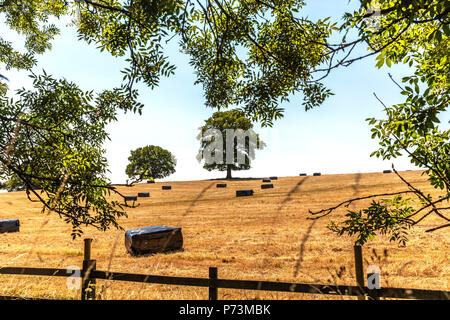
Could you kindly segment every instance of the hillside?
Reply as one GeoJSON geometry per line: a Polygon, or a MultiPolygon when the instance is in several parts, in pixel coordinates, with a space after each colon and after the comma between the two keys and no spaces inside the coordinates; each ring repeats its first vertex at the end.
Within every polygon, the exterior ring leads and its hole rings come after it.
{"type": "MultiPolygon", "coordinates": [[[[169,182],[150,184],[138,184],[133,187],[118,187],[124,195],[135,195],[139,192],[150,192],[151,197],[140,199],[138,208],[127,208],[128,218],[119,220],[124,230],[146,226],[162,225],[183,227],[184,251],[136,258],[127,254],[124,245],[124,231],[114,230],[103,232],[88,227],[83,237],[94,237],[92,258],[97,260],[97,269],[127,272],[167,275],[208,277],[208,266],[218,266],[220,278],[265,280],[316,283],[354,284],[352,238],[340,237],[325,228],[331,220],[341,221],[346,212],[345,208],[319,220],[308,220],[308,209],[317,210],[338,204],[344,200],[357,196],[405,190],[405,186],[395,174],[366,173],[297,177],[281,177],[273,181],[274,189],[260,190],[261,180],[214,180],[169,182]],[[235,197],[235,189],[255,189],[254,197],[235,197]],[[229,185],[224,189],[216,188],[216,184],[223,182],[229,185]],[[173,190],[161,190],[161,185],[171,184],[173,190]]],[[[21,228],[20,233],[0,234],[0,266],[24,266],[64,268],[82,264],[82,239],[71,240],[69,227],[55,214],[42,214],[40,204],[28,201],[24,192],[0,194],[0,219],[20,218],[21,228]]],[[[366,265],[375,264],[381,268],[381,286],[450,290],[450,240],[448,228],[425,234],[425,229],[441,224],[441,220],[431,218],[411,230],[408,244],[403,249],[382,235],[363,248],[366,265]]],[[[106,299],[207,299],[207,289],[156,285],[145,285],[115,282],[109,283],[97,281],[106,299]]],[[[17,295],[59,298],[77,298],[77,292],[66,290],[65,279],[43,278],[23,276],[0,276],[0,295],[17,295]]],[[[327,296],[229,290],[219,290],[219,299],[322,299],[327,296]]],[[[419,171],[400,172],[410,182],[430,192],[434,192],[419,171]]],[[[348,209],[362,208],[369,201],[353,203],[348,209]]]]}

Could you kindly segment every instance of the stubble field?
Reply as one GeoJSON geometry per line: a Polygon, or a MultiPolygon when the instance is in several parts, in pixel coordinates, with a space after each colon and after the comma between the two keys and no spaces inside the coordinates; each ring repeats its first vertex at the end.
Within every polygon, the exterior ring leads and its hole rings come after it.
{"type": "MultiPolygon", "coordinates": [[[[124,230],[147,226],[165,225],[183,228],[184,251],[140,257],[131,257],[124,248],[124,231],[114,229],[104,232],[88,227],[81,239],[71,240],[70,229],[56,214],[42,214],[40,204],[28,201],[24,192],[0,194],[0,219],[20,218],[21,228],[19,233],[0,234],[0,266],[65,268],[81,265],[83,258],[83,238],[90,237],[94,239],[92,246],[92,259],[97,259],[97,269],[122,272],[194,277],[208,277],[208,266],[218,267],[219,278],[310,283],[355,285],[353,254],[353,239],[346,236],[340,237],[326,228],[331,220],[342,221],[347,210],[343,208],[326,217],[310,221],[308,210],[318,210],[332,206],[352,197],[405,190],[406,186],[395,174],[366,173],[295,177],[281,177],[273,181],[274,189],[260,189],[261,179],[184,181],[149,184],[144,183],[129,187],[117,187],[124,195],[135,195],[139,192],[150,192],[151,198],[140,198],[138,208],[126,208],[128,218],[119,221],[124,230]],[[235,193],[239,189],[255,189],[254,196],[236,198],[235,193]],[[163,184],[172,184],[172,190],[160,190],[163,184]],[[227,183],[227,189],[216,188],[216,183],[227,183]]],[[[378,265],[381,270],[381,286],[443,290],[450,290],[450,239],[447,228],[426,234],[425,229],[440,225],[443,221],[431,217],[411,230],[406,247],[400,247],[382,235],[363,247],[365,265],[378,265]]],[[[208,288],[97,281],[99,298],[108,299],[208,299],[208,288]]],[[[0,296],[6,295],[63,299],[79,299],[79,291],[66,288],[66,278],[0,275],[0,296]]],[[[351,299],[348,297],[219,289],[219,299],[351,299]]],[[[418,170],[399,173],[410,182],[437,196],[437,194],[418,170]]],[[[369,204],[370,200],[353,203],[348,209],[357,209],[369,204]]]]}

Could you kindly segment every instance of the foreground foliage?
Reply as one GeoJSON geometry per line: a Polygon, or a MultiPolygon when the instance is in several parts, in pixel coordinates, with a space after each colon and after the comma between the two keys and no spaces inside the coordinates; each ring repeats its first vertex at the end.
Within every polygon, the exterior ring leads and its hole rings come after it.
{"type": "MultiPolygon", "coordinates": [[[[374,118],[366,119],[372,127],[372,138],[379,140],[380,148],[371,155],[387,160],[406,154],[414,165],[424,169],[431,185],[442,192],[440,196],[434,198],[413,185],[394,171],[405,184],[407,190],[396,194],[393,199],[374,202],[369,208],[356,212],[349,212],[348,218],[340,228],[335,222],[329,227],[339,234],[357,235],[356,243],[363,244],[378,232],[392,234],[392,240],[405,244],[407,238],[403,231],[420,222],[431,215],[435,215],[442,219],[443,225],[427,229],[432,231],[450,226],[450,219],[447,215],[450,209],[450,132],[448,124],[440,122],[440,116],[448,112],[448,104],[450,92],[449,76],[450,72],[450,26],[450,3],[446,1],[410,1],[404,0],[390,1],[380,0],[375,2],[361,1],[362,6],[359,11],[346,15],[347,22],[342,26],[343,30],[350,27],[359,29],[360,38],[356,41],[362,41],[369,46],[369,55],[376,55],[377,68],[403,63],[411,67],[412,74],[401,79],[401,84],[390,75],[393,85],[397,87],[405,98],[405,102],[387,107],[375,93],[375,97],[383,104],[387,118],[378,120],[374,118]],[[399,194],[415,194],[415,201],[401,198],[399,194]],[[376,10],[375,25],[366,19],[374,16],[376,10]],[[399,237],[399,230],[404,233],[399,237]]],[[[331,208],[314,213],[327,215],[335,208],[331,208]]],[[[347,63],[352,63],[356,58],[348,58],[347,63]]],[[[353,47],[358,42],[350,42],[349,47],[353,47]]]]}

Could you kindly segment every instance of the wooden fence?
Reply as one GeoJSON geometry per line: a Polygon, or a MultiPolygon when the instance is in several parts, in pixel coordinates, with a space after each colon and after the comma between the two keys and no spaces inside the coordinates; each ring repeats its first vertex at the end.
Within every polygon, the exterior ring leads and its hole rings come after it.
{"type": "MultiPolygon", "coordinates": [[[[355,267],[357,282],[357,286],[294,283],[246,280],[218,279],[218,269],[214,267],[209,267],[209,278],[201,278],[166,276],[139,274],[134,274],[96,270],[96,260],[91,259],[91,239],[85,239],[84,246],[84,258],[79,277],[81,277],[81,300],[96,300],[96,279],[170,285],[204,287],[209,289],[209,300],[218,300],[218,288],[245,290],[256,290],[299,293],[354,296],[361,300],[385,298],[450,300],[450,291],[426,290],[419,289],[391,288],[370,289],[364,285],[364,279],[361,247],[354,246],[355,262],[355,267]]],[[[66,269],[18,267],[5,267],[0,269],[0,274],[19,275],[50,276],[64,277],[75,276],[66,269]]],[[[12,299],[20,297],[10,297],[0,296],[0,299],[12,299]]]]}

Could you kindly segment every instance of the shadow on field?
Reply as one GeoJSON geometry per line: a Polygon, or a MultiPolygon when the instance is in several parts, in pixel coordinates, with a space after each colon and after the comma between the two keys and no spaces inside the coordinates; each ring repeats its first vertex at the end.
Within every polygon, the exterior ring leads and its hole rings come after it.
{"type": "Polygon", "coordinates": [[[362,173],[361,175],[361,173],[357,173],[355,177],[355,183],[352,187],[354,191],[353,196],[357,196],[359,193],[359,185],[361,178],[362,173]]]}
{"type": "Polygon", "coordinates": [[[184,248],[179,248],[181,249],[164,250],[166,251],[158,252],[145,252],[137,254],[133,254],[129,253],[133,258],[142,258],[151,257],[157,255],[168,255],[179,252],[184,252],[184,248]]]}
{"type": "Polygon", "coordinates": [[[211,188],[215,183],[213,182],[204,188],[203,189],[191,203],[189,207],[188,207],[186,211],[183,215],[183,217],[187,215],[192,212],[192,210],[196,203],[202,196],[205,192],[211,188]]]}
{"type": "Polygon", "coordinates": [[[306,177],[301,180],[291,189],[286,197],[281,203],[278,209],[277,210],[278,212],[281,211],[281,210],[286,203],[292,199],[291,195],[297,192],[299,187],[309,178],[307,177],[306,177]]]}
{"type": "Polygon", "coordinates": [[[313,220],[309,227],[308,228],[306,233],[301,242],[299,252],[299,257],[296,264],[294,272],[294,277],[296,277],[300,269],[304,254],[305,249],[305,245],[311,233],[313,227],[317,220],[313,220]]]}
{"type": "MultiPolygon", "coordinates": [[[[303,260],[305,249],[305,245],[312,231],[312,229],[317,220],[318,219],[314,219],[308,228],[304,236],[300,245],[299,252],[299,257],[296,264],[294,272],[294,277],[296,277],[300,269],[303,260]]],[[[359,193],[359,186],[361,178],[362,173],[357,173],[355,176],[355,183],[352,187],[353,191],[353,196],[357,196],[359,193]]],[[[288,196],[283,202],[283,203],[289,201],[289,196],[290,198],[291,193],[295,192],[300,185],[305,181],[301,180],[294,189],[292,189],[288,196]]]]}

